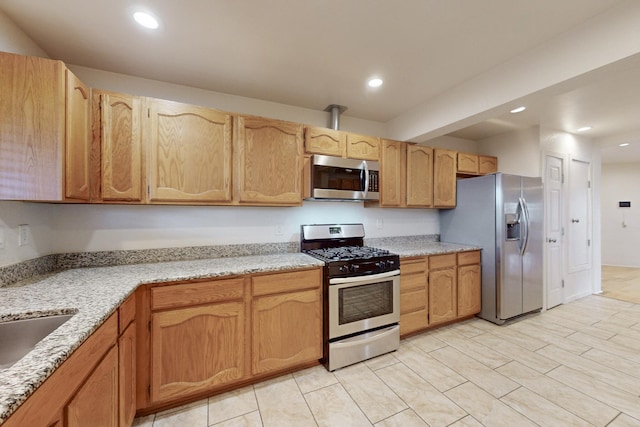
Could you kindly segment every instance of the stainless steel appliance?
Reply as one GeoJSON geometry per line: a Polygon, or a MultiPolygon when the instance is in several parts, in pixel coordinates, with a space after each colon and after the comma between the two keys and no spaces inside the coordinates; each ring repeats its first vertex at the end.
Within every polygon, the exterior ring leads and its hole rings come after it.
{"type": "Polygon", "coordinates": [[[310,199],[319,200],[323,199],[334,200],[379,200],[379,162],[361,160],[347,159],[332,156],[318,155],[313,155],[310,161],[310,199]]]}
{"type": "Polygon", "coordinates": [[[322,225],[302,225],[301,230],[301,250],[325,262],[324,273],[324,366],[330,371],[395,350],[399,347],[399,321],[400,317],[399,296],[400,275],[399,266],[399,256],[382,249],[363,246],[364,228],[363,224],[326,224],[322,225]]]}
{"type": "Polygon", "coordinates": [[[453,210],[440,210],[440,233],[442,241],[482,246],[482,307],[479,317],[499,324],[520,315],[541,309],[543,304],[543,195],[541,178],[524,177],[498,173],[480,177],[461,179],[457,181],[457,206],[453,210]]]}

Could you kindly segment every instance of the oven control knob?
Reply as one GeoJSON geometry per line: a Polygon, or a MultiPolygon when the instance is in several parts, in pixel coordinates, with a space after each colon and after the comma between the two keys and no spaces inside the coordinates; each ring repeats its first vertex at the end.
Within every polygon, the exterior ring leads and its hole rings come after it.
{"type": "Polygon", "coordinates": [[[386,267],[386,265],[384,261],[378,261],[380,262],[376,263],[378,268],[381,270],[384,270],[386,267]]]}
{"type": "Polygon", "coordinates": [[[388,260],[387,263],[386,262],[388,268],[391,269],[394,267],[395,263],[396,262],[392,260],[388,260]]]}
{"type": "Polygon", "coordinates": [[[341,273],[348,273],[349,271],[349,267],[348,269],[347,265],[342,265],[339,269],[341,273]]]}
{"type": "Polygon", "coordinates": [[[359,270],[360,266],[358,265],[353,264],[351,265],[350,266],[349,271],[352,273],[357,272],[355,271],[359,270]]]}

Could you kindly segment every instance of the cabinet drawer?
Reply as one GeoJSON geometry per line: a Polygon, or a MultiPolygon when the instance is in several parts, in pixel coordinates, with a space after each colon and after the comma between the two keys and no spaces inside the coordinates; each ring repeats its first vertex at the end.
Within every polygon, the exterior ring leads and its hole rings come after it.
{"type": "Polygon", "coordinates": [[[400,307],[401,315],[409,313],[420,310],[427,310],[427,293],[425,289],[422,289],[401,294],[400,299],[400,307]]]}
{"type": "Polygon", "coordinates": [[[126,328],[135,318],[135,293],[127,298],[121,305],[119,308],[119,334],[122,334],[126,328]]]}
{"type": "Polygon", "coordinates": [[[151,302],[152,310],[164,309],[222,301],[238,299],[243,297],[244,293],[244,278],[233,278],[220,280],[192,283],[188,283],[155,287],[151,289],[151,302]]]}
{"type": "Polygon", "coordinates": [[[284,273],[279,273],[252,277],[253,291],[253,295],[265,295],[320,287],[322,274],[320,269],[314,270],[296,271],[284,273]]]}
{"type": "Polygon", "coordinates": [[[427,280],[426,273],[422,272],[412,274],[402,274],[400,278],[400,294],[418,289],[425,289],[427,285],[427,280]]]}
{"type": "Polygon", "coordinates": [[[469,251],[471,252],[466,252],[458,253],[457,255],[458,265],[460,265],[479,264],[481,259],[480,256],[480,251],[469,251]]]}
{"type": "Polygon", "coordinates": [[[401,275],[410,274],[421,272],[425,272],[427,269],[427,258],[423,256],[423,258],[407,260],[401,260],[400,267],[401,275]]]}
{"type": "Polygon", "coordinates": [[[456,266],[456,253],[440,255],[429,256],[429,270],[456,266]]]}

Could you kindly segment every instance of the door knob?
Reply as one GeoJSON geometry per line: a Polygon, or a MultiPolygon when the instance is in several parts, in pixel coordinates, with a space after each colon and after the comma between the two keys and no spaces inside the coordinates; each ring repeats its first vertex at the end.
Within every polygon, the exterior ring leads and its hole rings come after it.
{"type": "Polygon", "coordinates": [[[555,239],[548,238],[548,242],[551,243],[555,243],[558,241],[555,239]]]}
{"type": "Polygon", "coordinates": [[[578,223],[581,221],[578,219],[571,219],[571,222],[574,223],[578,223]]]}

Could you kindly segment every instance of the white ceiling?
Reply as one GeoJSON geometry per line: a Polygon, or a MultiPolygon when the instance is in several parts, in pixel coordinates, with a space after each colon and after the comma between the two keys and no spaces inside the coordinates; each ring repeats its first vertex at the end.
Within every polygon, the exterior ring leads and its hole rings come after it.
{"type": "MultiPolygon", "coordinates": [[[[545,42],[605,11],[622,0],[377,0],[140,0],[87,1],[83,0],[0,0],[0,8],[51,57],[72,64],[318,110],[332,103],[348,106],[346,115],[385,123],[439,94],[465,81],[545,42]],[[162,26],[156,32],[139,28],[130,17],[135,8],[147,9],[159,18],[162,26]],[[377,90],[366,89],[366,79],[375,75],[382,77],[386,83],[377,90]]],[[[639,116],[640,96],[639,60],[618,68],[615,79],[609,79],[604,72],[565,92],[531,96],[531,109],[516,118],[512,115],[500,116],[459,131],[453,135],[476,140],[512,129],[543,123],[566,130],[568,116],[578,123],[582,118],[593,119],[594,132],[604,135],[630,131],[639,116]]]]}

